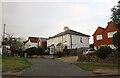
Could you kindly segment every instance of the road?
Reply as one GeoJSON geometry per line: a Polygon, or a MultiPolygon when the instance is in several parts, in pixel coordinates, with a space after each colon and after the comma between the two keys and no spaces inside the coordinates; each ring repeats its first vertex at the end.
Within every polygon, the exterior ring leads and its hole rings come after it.
{"type": "Polygon", "coordinates": [[[85,71],[76,66],[72,64],[56,60],[52,59],[42,58],[38,58],[36,59],[30,59],[30,62],[33,64],[32,67],[27,69],[23,71],[22,72],[21,76],[88,76],[92,74],[91,72],[87,71],[85,71]]]}
{"type": "Polygon", "coordinates": [[[93,73],[89,71],[85,71],[76,66],[72,64],[67,62],[63,62],[58,60],[53,59],[41,58],[38,58],[34,59],[29,59],[29,60],[32,64],[32,66],[30,68],[23,70],[21,74],[17,76],[7,75],[6,75],[1,78],[119,78],[119,76],[96,76],[92,74],[93,73]]]}

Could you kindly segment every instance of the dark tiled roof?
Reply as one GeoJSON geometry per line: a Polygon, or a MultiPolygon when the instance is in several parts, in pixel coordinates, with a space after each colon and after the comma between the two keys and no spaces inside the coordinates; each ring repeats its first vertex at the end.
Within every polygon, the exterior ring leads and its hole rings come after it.
{"type": "Polygon", "coordinates": [[[53,44],[49,46],[48,47],[56,46],[53,44]]]}
{"type": "Polygon", "coordinates": [[[75,35],[83,36],[87,37],[91,37],[90,36],[76,31],[72,30],[67,30],[67,31],[56,34],[58,35],[54,35],[54,36],[49,38],[49,39],[57,37],[68,34],[75,35]]]}
{"type": "Polygon", "coordinates": [[[61,46],[62,44],[63,43],[59,43],[55,46],[61,46]]]}
{"type": "Polygon", "coordinates": [[[47,42],[47,38],[40,38],[43,42],[47,42]]]}
{"type": "Polygon", "coordinates": [[[104,28],[99,26],[97,27],[99,28],[97,28],[92,36],[96,34],[95,33],[99,30],[97,29],[102,29],[103,30],[101,33],[105,32],[103,31],[107,29],[104,28]]]}
{"type": "MultiPolygon", "coordinates": [[[[27,43],[30,39],[30,42],[34,42],[37,43],[37,42],[39,38],[39,37],[29,37],[27,41],[23,41],[23,43],[27,43]]],[[[43,42],[47,42],[47,38],[42,38],[41,36],[40,38],[43,42]]]]}
{"type": "Polygon", "coordinates": [[[30,42],[37,42],[39,38],[37,37],[29,37],[30,42]]]}
{"type": "Polygon", "coordinates": [[[27,40],[22,42],[24,43],[25,44],[29,41],[27,40]]]}
{"type": "Polygon", "coordinates": [[[98,28],[100,28],[104,30],[106,29],[104,28],[99,26],[98,28]]]}

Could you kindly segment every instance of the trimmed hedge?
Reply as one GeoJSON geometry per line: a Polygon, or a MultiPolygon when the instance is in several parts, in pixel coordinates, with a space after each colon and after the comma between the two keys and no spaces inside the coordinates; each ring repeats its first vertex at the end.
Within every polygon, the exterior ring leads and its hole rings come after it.
{"type": "Polygon", "coordinates": [[[40,47],[36,48],[37,47],[33,47],[26,49],[25,53],[26,51],[27,55],[31,56],[34,55],[43,55],[45,51],[44,49],[40,47]]]}

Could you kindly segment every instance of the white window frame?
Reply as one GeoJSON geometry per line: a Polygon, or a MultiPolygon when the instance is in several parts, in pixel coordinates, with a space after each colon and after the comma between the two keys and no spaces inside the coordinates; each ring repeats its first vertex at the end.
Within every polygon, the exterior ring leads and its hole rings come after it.
{"type": "Polygon", "coordinates": [[[54,54],[54,47],[50,47],[50,54],[54,54]]]}
{"type": "Polygon", "coordinates": [[[117,31],[113,31],[115,32],[108,32],[107,35],[108,38],[112,38],[113,36],[117,31]]]}
{"type": "Polygon", "coordinates": [[[103,38],[103,36],[101,35],[97,35],[96,38],[98,40],[102,40],[103,38]]]}

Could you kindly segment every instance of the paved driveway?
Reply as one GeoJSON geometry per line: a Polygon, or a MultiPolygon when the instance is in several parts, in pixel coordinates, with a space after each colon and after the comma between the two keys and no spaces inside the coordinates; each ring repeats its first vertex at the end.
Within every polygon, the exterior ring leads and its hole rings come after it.
{"type": "Polygon", "coordinates": [[[82,70],[78,67],[72,64],[56,60],[52,59],[42,58],[38,58],[36,59],[30,59],[30,63],[31,61],[33,65],[32,66],[32,67],[27,69],[22,72],[21,76],[88,76],[92,74],[91,72],[82,70]]]}

